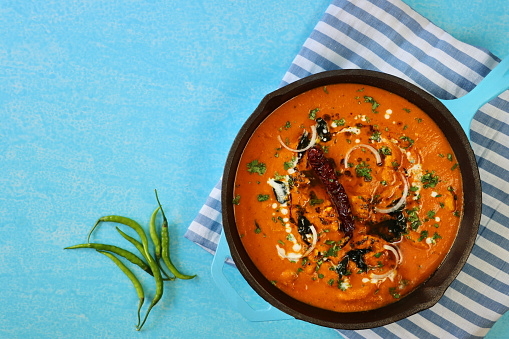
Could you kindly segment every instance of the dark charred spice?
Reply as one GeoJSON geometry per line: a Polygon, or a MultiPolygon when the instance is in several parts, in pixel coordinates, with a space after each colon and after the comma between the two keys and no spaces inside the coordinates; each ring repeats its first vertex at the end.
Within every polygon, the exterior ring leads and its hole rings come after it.
{"type": "Polygon", "coordinates": [[[334,169],[329,161],[325,157],[323,152],[320,147],[314,146],[308,152],[308,161],[311,166],[324,185],[329,196],[336,209],[339,218],[341,222],[341,226],[345,236],[350,238],[352,237],[355,226],[351,211],[351,207],[345,189],[338,179],[334,169]]]}
{"type": "Polygon", "coordinates": [[[401,239],[402,234],[408,233],[407,220],[404,215],[402,210],[400,210],[390,213],[391,218],[382,221],[378,223],[373,225],[369,225],[368,230],[368,234],[378,236],[388,242],[395,242],[401,239]]]}
{"type": "Polygon", "coordinates": [[[330,132],[328,129],[327,123],[324,119],[320,118],[317,118],[316,121],[317,125],[316,126],[317,133],[321,141],[324,142],[330,141],[332,137],[330,132]]]}
{"type": "Polygon", "coordinates": [[[299,234],[301,235],[302,239],[308,246],[311,245],[309,241],[307,236],[312,234],[311,228],[309,228],[313,225],[311,223],[306,217],[299,213],[298,218],[297,229],[299,234]]]}

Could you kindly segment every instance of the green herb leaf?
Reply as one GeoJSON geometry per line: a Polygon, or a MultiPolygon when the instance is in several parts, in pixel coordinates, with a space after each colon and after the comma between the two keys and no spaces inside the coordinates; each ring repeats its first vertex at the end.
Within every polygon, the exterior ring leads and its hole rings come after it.
{"type": "Polygon", "coordinates": [[[255,230],[255,234],[257,234],[261,233],[261,229],[259,225],[256,220],[254,222],[256,227],[255,230]]]}
{"type": "Polygon", "coordinates": [[[247,169],[250,174],[257,173],[260,175],[262,175],[264,174],[266,170],[266,166],[264,163],[260,162],[256,159],[251,162],[247,164],[247,169]]]}
{"type": "Polygon", "coordinates": [[[264,195],[265,194],[259,194],[257,197],[258,201],[261,202],[265,201],[269,199],[269,195],[268,194],[264,195]]]}
{"type": "Polygon", "coordinates": [[[232,203],[235,205],[239,205],[240,199],[240,195],[238,195],[233,199],[232,203]]]}
{"type": "Polygon", "coordinates": [[[425,174],[421,177],[421,181],[424,185],[422,186],[426,189],[430,187],[434,188],[438,183],[439,181],[439,176],[437,175],[435,175],[435,171],[432,171],[430,174],[426,169],[426,174],[425,174]]]}
{"type": "Polygon", "coordinates": [[[309,119],[314,120],[316,119],[316,115],[319,111],[319,108],[314,108],[316,109],[311,110],[309,114],[309,119]]]}
{"type": "Polygon", "coordinates": [[[355,170],[358,177],[364,177],[365,181],[371,181],[372,179],[371,172],[372,170],[369,165],[364,161],[360,162],[362,163],[356,165],[355,170]]]}
{"type": "Polygon", "coordinates": [[[379,103],[371,97],[367,96],[364,96],[365,102],[367,103],[371,103],[372,105],[372,111],[373,113],[377,113],[379,112],[375,110],[379,107],[379,103]]]}

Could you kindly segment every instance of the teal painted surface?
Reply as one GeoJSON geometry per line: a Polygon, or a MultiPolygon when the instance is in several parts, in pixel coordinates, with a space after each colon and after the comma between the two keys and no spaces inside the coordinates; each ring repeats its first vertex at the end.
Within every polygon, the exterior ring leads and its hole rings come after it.
{"type": "MultiPolygon", "coordinates": [[[[300,338],[338,336],[333,330],[294,320],[251,323],[230,308],[215,286],[210,275],[212,256],[182,237],[220,175],[228,150],[239,128],[264,95],[275,89],[306,38],[330,1],[182,1],[164,2],[155,0],[119,3],[62,1],[6,1],[0,3],[0,247],[0,338],[91,337],[285,337],[300,338]],[[198,279],[168,283],[162,301],[154,308],[142,333],[135,332],[137,296],[130,282],[107,258],[88,250],[63,251],[63,247],[86,241],[86,235],[98,217],[107,214],[122,214],[138,221],[148,230],[149,217],[156,206],[153,188],[157,188],[171,224],[171,246],[174,263],[187,273],[198,273],[198,279]]],[[[509,55],[509,5],[506,0],[475,0],[466,5],[463,1],[409,1],[409,5],[435,23],[463,41],[487,48],[499,56],[509,55]]],[[[224,272],[248,301],[257,307],[264,307],[260,298],[250,292],[240,275],[230,266],[224,272]]],[[[108,242],[129,248],[111,225],[104,224],[93,236],[93,240],[108,242]]],[[[506,314],[489,333],[487,338],[503,338],[509,331],[509,318],[506,314]]],[[[149,300],[155,292],[153,280],[137,271],[149,300]]]]}

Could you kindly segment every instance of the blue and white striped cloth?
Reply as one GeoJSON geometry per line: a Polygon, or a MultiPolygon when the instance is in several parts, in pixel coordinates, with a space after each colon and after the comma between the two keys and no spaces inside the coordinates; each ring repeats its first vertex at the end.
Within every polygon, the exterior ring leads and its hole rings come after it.
{"type": "MultiPolygon", "coordinates": [[[[334,0],[307,40],[282,81],[282,86],[312,74],[328,70],[351,68],[376,70],[395,75],[415,84],[441,99],[451,99],[463,96],[471,90],[501,61],[487,50],[462,43],[421,16],[400,0],[334,0]]],[[[374,329],[357,331],[338,331],[347,338],[396,337],[406,338],[483,337],[509,307],[509,177],[509,90],[478,110],[471,125],[471,140],[480,171],[483,193],[483,206],[480,230],[472,253],[463,269],[442,298],[434,307],[392,324],[374,329]]],[[[190,226],[185,236],[211,253],[215,252],[222,228],[220,197],[221,180],[213,190],[196,218],[190,226]]]]}

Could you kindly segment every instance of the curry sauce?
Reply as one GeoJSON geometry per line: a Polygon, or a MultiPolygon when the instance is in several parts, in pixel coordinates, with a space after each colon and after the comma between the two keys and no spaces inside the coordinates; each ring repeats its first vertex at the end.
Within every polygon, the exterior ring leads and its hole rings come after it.
{"type": "Polygon", "coordinates": [[[264,276],[282,291],[296,299],[321,308],[342,312],[352,312],[375,309],[403,298],[431,275],[440,265],[454,241],[463,211],[463,195],[461,174],[453,151],[441,129],[423,111],[402,97],[379,88],[355,84],[337,84],[308,91],[290,100],[278,108],[261,123],[245,147],[236,174],[233,203],[237,228],[243,244],[251,259],[264,276]],[[348,211],[355,226],[352,234],[346,232],[336,203],[323,178],[311,167],[308,155],[312,148],[322,153],[334,173],[334,180],[338,180],[348,197],[348,211]]]}

